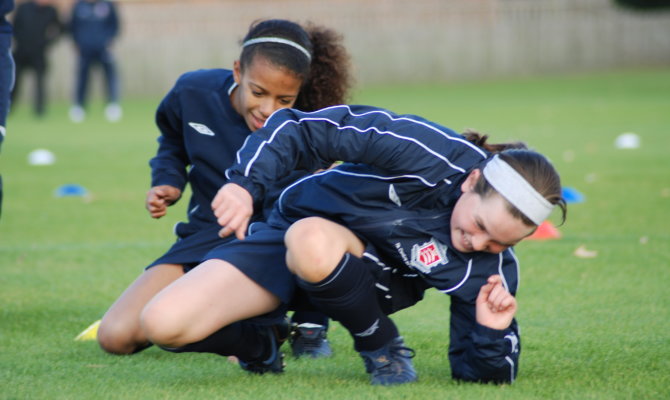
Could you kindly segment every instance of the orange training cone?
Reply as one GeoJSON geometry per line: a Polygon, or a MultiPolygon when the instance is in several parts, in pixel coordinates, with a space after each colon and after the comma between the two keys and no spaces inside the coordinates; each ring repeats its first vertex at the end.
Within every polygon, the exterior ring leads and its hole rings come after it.
{"type": "Polygon", "coordinates": [[[552,223],[548,221],[544,221],[541,225],[539,225],[535,232],[526,239],[533,240],[544,240],[557,239],[561,237],[561,233],[558,230],[552,223]]]}

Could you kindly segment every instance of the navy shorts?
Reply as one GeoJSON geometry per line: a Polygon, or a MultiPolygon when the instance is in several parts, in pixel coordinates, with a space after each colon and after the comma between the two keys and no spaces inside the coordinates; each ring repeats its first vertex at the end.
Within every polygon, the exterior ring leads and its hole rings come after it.
{"type": "MultiPolygon", "coordinates": [[[[286,309],[299,310],[313,310],[314,308],[303,291],[297,286],[296,277],[288,269],[285,258],[286,252],[284,241],[285,229],[274,228],[264,223],[257,223],[252,226],[252,234],[242,241],[234,240],[216,248],[207,254],[207,259],[219,259],[229,262],[254,281],[280,299],[286,309]]],[[[409,307],[422,299],[425,290],[429,287],[421,277],[405,268],[396,268],[390,267],[381,262],[372,247],[367,247],[363,259],[377,285],[375,285],[382,310],[387,314],[409,307]]]]}
{"type": "Polygon", "coordinates": [[[213,249],[206,255],[206,259],[217,259],[226,261],[233,265],[255,282],[278,297],[285,304],[291,304],[293,299],[296,288],[295,276],[289,271],[285,261],[286,248],[284,242],[285,229],[272,228],[265,223],[254,223],[251,227],[250,234],[243,240],[234,239],[213,249]]]}
{"type": "Polygon", "coordinates": [[[184,272],[186,272],[199,264],[206,259],[207,253],[216,247],[234,240],[234,236],[230,236],[225,238],[219,238],[218,233],[222,227],[215,223],[206,224],[178,223],[175,229],[178,239],[166,253],[150,264],[145,268],[147,269],[160,264],[175,264],[184,266],[184,272]]]}

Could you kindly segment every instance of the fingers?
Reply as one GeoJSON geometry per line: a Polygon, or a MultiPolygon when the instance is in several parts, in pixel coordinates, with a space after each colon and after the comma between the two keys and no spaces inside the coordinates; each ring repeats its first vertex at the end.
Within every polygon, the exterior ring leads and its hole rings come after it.
{"type": "Polygon", "coordinates": [[[224,226],[219,232],[219,237],[224,238],[228,236],[232,233],[234,232],[237,239],[242,240],[244,241],[248,226],[247,222],[235,229],[233,227],[229,226],[224,226]]]}
{"type": "Polygon", "coordinates": [[[230,204],[233,202],[222,202],[218,208],[214,209],[214,213],[217,218],[217,221],[220,225],[225,227],[228,226],[235,229],[236,225],[234,225],[234,219],[238,213],[238,204],[230,204]]]}
{"type": "Polygon", "coordinates": [[[489,277],[486,284],[481,287],[477,300],[477,303],[485,303],[488,308],[493,312],[503,312],[512,306],[516,306],[516,301],[513,295],[509,293],[502,283],[502,278],[498,275],[494,275],[489,277]]]}
{"type": "Polygon", "coordinates": [[[150,216],[153,218],[157,219],[162,217],[166,215],[167,213],[167,208],[163,207],[165,208],[155,209],[149,209],[150,216]]]}
{"type": "Polygon", "coordinates": [[[488,298],[495,285],[497,282],[490,277],[489,278],[486,284],[481,287],[476,302],[479,303],[484,303],[488,301],[488,298]]]}
{"type": "Polygon", "coordinates": [[[147,194],[147,198],[145,204],[146,209],[148,210],[152,218],[159,218],[167,214],[167,210],[166,203],[154,190],[150,190],[147,194]]]}
{"type": "MultiPolygon", "coordinates": [[[[219,232],[219,236],[223,238],[229,235],[234,232],[236,236],[239,240],[244,240],[247,231],[249,218],[238,214],[233,216],[229,222],[226,218],[222,221],[227,221],[219,232]]],[[[223,219],[218,219],[219,223],[223,219]]]]}
{"type": "Polygon", "coordinates": [[[181,189],[168,185],[153,186],[147,193],[145,203],[145,207],[153,218],[159,218],[167,214],[167,207],[177,201],[181,195],[181,189]]]}
{"type": "Polygon", "coordinates": [[[489,309],[493,312],[502,312],[515,305],[515,298],[500,284],[494,285],[494,287],[488,297],[487,302],[489,309]]]}
{"type": "Polygon", "coordinates": [[[231,234],[234,231],[227,227],[224,227],[219,230],[218,235],[219,237],[224,238],[231,234]]]}
{"type": "Polygon", "coordinates": [[[502,284],[502,277],[499,275],[490,275],[487,281],[490,284],[502,284]]]}
{"type": "Polygon", "coordinates": [[[211,206],[215,214],[218,218],[217,211],[220,209],[225,198],[225,195],[222,187],[217,193],[212,201],[211,206]]]}
{"type": "Polygon", "coordinates": [[[253,202],[250,194],[245,189],[238,185],[229,183],[223,186],[219,191],[212,202],[212,207],[218,223],[223,227],[219,232],[219,237],[224,237],[229,235],[234,232],[239,240],[243,240],[245,236],[250,218],[253,214],[253,202]]]}
{"type": "Polygon", "coordinates": [[[172,204],[176,202],[181,196],[181,191],[177,189],[168,192],[164,197],[164,200],[165,198],[167,204],[172,204]]]}
{"type": "Polygon", "coordinates": [[[504,329],[508,328],[512,321],[517,310],[517,303],[515,297],[504,287],[502,279],[499,275],[494,275],[488,278],[487,283],[482,286],[476,301],[476,319],[479,324],[494,329],[504,329]]]}
{"type": "Polygon", "coordinates": [[[212,201],[211,206],[214,212],[215,216],[220,217],[222,212],[225,208],[227,203],[230,199],[232,197],[230,188],[226,184],[220,188],[212,201]]]}

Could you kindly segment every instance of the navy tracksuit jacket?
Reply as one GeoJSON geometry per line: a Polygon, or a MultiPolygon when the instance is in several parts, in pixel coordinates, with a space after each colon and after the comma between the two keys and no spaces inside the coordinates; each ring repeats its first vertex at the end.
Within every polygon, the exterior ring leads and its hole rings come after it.
{"type": "Polygon", "coordinates": [[[518,264],[512,248],[500,254],[459,252],[451,246],[449,221],[454,204],[461,194],[460,185],[470,171],[491,156],[451,130],[416,116],[399,116],[382,109],[366,106],[348,106],[342,105],[308,113],[290,109],[277,111],[266,123],[265,127],[251,135],[239,153],[239,162],[226,171],[229,180],[246,188],[254,198],[262,198],[266,187],[294,168],[317,169],[337,160],[348,161],[337,168],[303,178],[283,191],[268,222],[272,223],[273,219],[293,221],[309,216],[321,216],[345,225],[370,244],[382,262],[410,276],[420,277],[427,285],[451,296],[451,308],[449,357],[454,378],[471,381],[512,382],[517,374],[520,345],[516,321],[506,330],[498,331],[477,324],[475,318],[475,300],[480,288],[491,274],[500,274],[507,289],[515,295],[518,284],[518,264]]]}
{"type": "MultiPolygon", "coordinates": [[[[183,191],[189,182],[192,192],[188,208],[188,230],[201,229],[208,225],[217,223],[211,208],[211,202],[220,187],[228,182],[224,174],[225,169],[234,163],[237,151],[251,133],[242,116],[237,113],[230,102],[230,94],[236,86],[231,70],[219,69],[203,69],[184,73],[160,104],[156,113],[156,123],[161,132],[157,154],[150,162],[152,173],[151,186],[170,185],[183,191]]],[[[307,171],[294,171],[287,177],[276,181],[267,194],[267,198],[255,213],[254,220],[260,220],[267,216],[280,192],[284,188],[290,183],[307,174],[307,171]]]]}

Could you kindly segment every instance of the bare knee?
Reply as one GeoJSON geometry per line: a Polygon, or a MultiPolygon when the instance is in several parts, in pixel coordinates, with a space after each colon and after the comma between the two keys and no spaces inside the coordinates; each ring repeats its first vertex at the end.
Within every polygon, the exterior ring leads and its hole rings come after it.
{"type": "Polygon", "coordinates": [[[138,327],[136,323],[134,328],[121,321],[113,320],[109,318],[103,318],[98,328],[97,339],[99,346],[108,353],[122,355],[134,353],[137,349],[146,345],[138,337],[138,327]]]}
{"type": "Polygon", "coordinates": [[[146,305],[158,292],[183,275],[183,266],[174,264],[160,264],[146,270],[126,289],[105,314],[98,329],[98,341],[101,348],[106,351],[113,354],[131,354],[146,347],[150,343],[140,327],[140,312],[146,305]]]}
{"type": "Polygon", "coordinates": [[[157,345],[167,347],[179,347],[189,343],[182,340],[183,334],[182,325],[177,322],[171,316],[170,310],[167,309],[160,304],[155,304],[155,302],[150,302],[143,310],[140,315],[140,326],[143,334],[148,341],[157,345]]]}
{"type": "Polygon", "coordinates": [[[326,278],[335,268],[346,252],[362,252],[363,246],[351,231],[331,221],[318,217],[310,217],[298,221],[290,227],[285,236],[285,243],[287,247],[287,265],[292,272],[304,280],[311,282],[318,282],[326,278]]]}

